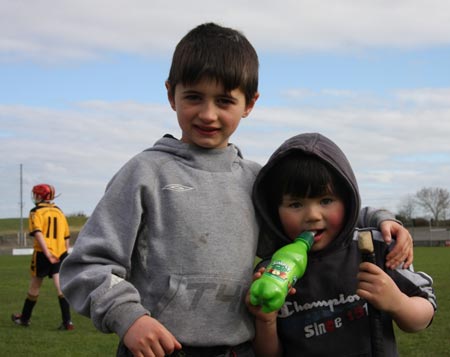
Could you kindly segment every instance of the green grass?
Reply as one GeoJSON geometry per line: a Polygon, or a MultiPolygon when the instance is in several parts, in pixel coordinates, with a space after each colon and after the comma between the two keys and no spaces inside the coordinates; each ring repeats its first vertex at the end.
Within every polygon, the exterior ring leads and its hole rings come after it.
{"type": "Polygon", "coordinates": [[[432,276],[434,282],[433,286],[437,297],[438,305],[438,309],[432,324],[425,330],[418,333],[408,334],[396,329],[396,334],[399,352],[400,356],[416,357],[429,356],[450,356],[450,295],[450,277],[449,273],[450,263],[450,247],[416,247],[414,250],[414,269],[417,271],[423,271],[432,276]]]}
{"type": "MultiPolygon", "coordinates": [[[[0,286],[0,351],[3,356],[114,356],[118,342],[118,336],[103,334],[95,330],[90,320],[73,312],[73,319],[76,329],[72,331],[60,331],[56,329],[60,322],[60,312],[55,290],[51,280],[45,279],[38,302],[33,313],[32,325],[27,328],[13,325],[10,319],[11,312],[20,312],[24,301],[29,281],[28,270],[30,256],[0,256],[0,271],[1,275],[0,286]]],[[[438,298],[438,311],[432,324],[429,328],[419,333],[409,334],[397,330],[396,334],[400,356],[412,357],[417,356],[450,356],[450,345],[449,341],[450,331],[450,278],[449,274],[450,262],[450,248],[436,247],[416,247],[415,252],[415,259],[414,266],[417,271],[424,271],[433,277],[435,290],[438,298]]]]}
{"type": "Polygon", "coordinates": [[[74,331],[60,331],[56,329],[61,324],[61,316],[55,288],[51,279],[45,279],[41,289],[39,298],[34,310],[30,327],[15,326],[10,318],[11,314],[21,311],[28,287],[29,279],[29,270],[30,256],[0,256],[0,270],[1,274],[0,287],[0,351],[3,356],[96,356],[115,356],[116,349],[118,344],[118,337],[113,334],[102,334],[94,328],[90,320],[72,311],[72,317],[75,327],[74,331]]]}
{"type": "MultiPolygon", "coordinates": [[[[0,219],[0,234],[14,232],[14,233],[18,231],[20,227],[20,219],[18,218],[7,218],[5,219],[0,219]]],[[[27,219],[25,220],[24,218],[23,223],[25,230],[28,224],[28,220],[27,219]]]]}

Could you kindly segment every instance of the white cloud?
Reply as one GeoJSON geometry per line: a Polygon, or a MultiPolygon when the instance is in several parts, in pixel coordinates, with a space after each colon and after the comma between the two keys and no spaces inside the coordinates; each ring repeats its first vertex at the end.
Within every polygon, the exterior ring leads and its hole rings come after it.
{"type": "MultiPolygon", "coordinates": [[[[255,46],[261,57],[270,52],[280,55],[312,51],[348,51],[366,56],[366,48],[419,49],[450,44],[450,3],[446,0],[380,0],[368,1],[346,0],[291,0],[280,3],[264,0],[256,2],[231,0],[227,2],[195,1],[174,1],[122,0],[36,1],[3,0],[0,15],[0,62],[24,61],[31,80],[40,66],[28,68],[27,61],[54,65],[93,60],[102,66],[101,57],[118,54],[168,57],[182,36],[199,23],[213,21],[242,30],[255,46]]],[[[264,107],[264,92],[251,117],[243,121],[232,141],[238,144],[247,158],[265,163],[270,154],[288,137],[303,132],[321,132],[337,142],[347,154],[359,179],[364,203],[394,209],[399,198],[426,185],[450,188],[447,179],[450,174],[450,88],[433,88],[429,85],[387,93],[388,89],[377,91],[377,82],[367,78],[363,89],[351,84],[351,78],[325,80],[320,78],[320,85],[302,89],[302,74],[288,72],[292,76],[298,76],[298,83],[291,81],[283,93],[285,107],[264,107]]],[[[25,201],[30,209],[29,193],[32,185],[41,181],[53,183],[62,194],[58,201],[67,213],[83,211],[89,214],[101,196],[108,180],[131,156],[150,146],[167,131],[179,136],[175,115],[168,105],[123,101],[91,100],[77,103],[63,109],[54,109],[63,105],[49,93],[39,106],[0,104],[0,189],[2,193],[0,217],[17,216],[19,196],[18,176],[19,164],[24,164],[25,201]]],[[[27,95],[19,90],[16,96],[5,103],[23,103],[27,95]]],[[[448,87],[444,73],[421,72],[423,76],[440,76],[440,82],[448,87]]],[[[72,71],[60,74],[70,87],[72,71]]],[[[103,98],[102,88],[92,92],[92,99],[103,98]]],[[[390,88],[399,87],[386,78],[390,88]]],[[[131,89],[126,98],[134,98],[131,89]]],[[[270,89],[279,90],[279,83],[270,89]]]]}
{"type": "Polygon", "coordinates": [[[418,89],[399,90],[395,93],[399,100],[402,101],[412,103],[421,106],[443,106],[450,107],[450,88],[422,88],[418,89]]]}
{"type": "Polygon", "coordinates": [[[322,109],[294,108],[262,108],[256,109],[251,120],[242,125],[235,137],[235,141],[240,143],[242,138],[246,141],[243,147],[245,153],[260,162],[265,163],[270,154],[288,137],[305,132],[319,132],[329,137],[341,147],[351,162],[360,184],[364,204],[378,207],[383,206],[395,211],[402,195],[413,194],[423,186],[435,186],[450,189],[450,185],[447,178],[450,170],[450,120],[450,108],[435,108],[431,106],[417,110],[393,110],[349,108],[322,109]],[[255,150],[257,145],[258,155],[248,150],[255,150]]]}
{"type": "MultiPolygon", "coordinates": [[[[66,110],[19,106],[0,106],[0,118],[4,135],[0,135],[0,154],[3,159],[0,165],[3,198],[5,203],[0,206],[0,217],[18,216],[18,172],[20,163],[24,164],[26,201],[29,210],[28,193],[36,182],[51,181],[63,195],[57,200],[68,213],[83,212],[89,214],[101,196],[106,184],[115,172],[133,155],[150,146],[165,133],[179,134],[175,114],[168,105],[154,105],[131,102],[114,102],[93,101],[81,103],[66,110]]],[[[343,109],[271,108],[257,107],[249,118],[244,119],[232,139],[241,149],[246,157],[264,164],[272,152],[287,138],[303,132],[320,132],[330,137],[344,150],[352,164],[359,180],[364,204],[383,206],[395,210],[401,196],[415,192],[426,184],[450,189],[448,181],[450,166],[450,121],[446,120],[450,115],[450,108],[426,108],[410,111],[347,108],[343,109]]]]}
{"type": "Polygon", "coordinates": [[[284,93],[281,93],[282,96],[290,100],[296,100],[296,101],[304,99],[309,97],[313,97],[317,95],[318,94],[310,89],[304,88],[290,88],[292,89],[287,89],[282,92],[284,93]]]}
{"type": "Polygon", "coordinates": [[[450,44],[450,3],[445,0],[399,0],[394,2],[386,0],[365,1],[345,0],[309,0],[277,2],[269,1],[247,2],[232,0],[225,2],[200,1],[188,2],[177,0],[170,2],[159,0],[132,0],[128,1],[110,0],[55,0],[26,1],[3,0],[0,16],[0,51],[4,60],[28,59],[51,63],[63,60],[89,60],[113,52],[155,55],[171,53],[175,45],[184,34],[199,23],[213,21],[242,30],[259,51],[295,52],[302,51],[327,51],[331,50],[356,51],[361,48],[379,47],[416,48],[450,44]]]}
{"type": "Polygon", "coordinates": [[[89,213],[101,196],[106,184],[115,172],[133,155],[152,145],[157,139],[168,131],[177,134],[176,120],[172,110],[167,106],[155,106],[136,103],[108,103],[98,102],[79,103],[79,106],[64,110],[18,106],[0,106],[0,120],[7,135],[0,136],[0,155],[3,159],[0,165],[2,190],[4,202],[0,208],[0,217],[17,216],[17,204],[20,200],[18,194],[18,179],[19,165],[23,164],[24,175],[25,201],[28,202],[28,193],[33,185],[39,182],[53,183],[59,192],[65,193],[58,199],[62,207],[67,206],[69,213],[82,211],[89,213]]]}

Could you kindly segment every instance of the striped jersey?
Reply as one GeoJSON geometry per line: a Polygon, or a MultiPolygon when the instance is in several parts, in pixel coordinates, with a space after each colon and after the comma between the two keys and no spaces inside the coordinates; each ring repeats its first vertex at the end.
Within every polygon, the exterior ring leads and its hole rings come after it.
{"type": "MultiPolygon", "coordinates": [[[[59,258],[63,253],[67,251],[65,240],[70,238],[70,233],[67,220],[63,212],[53,203],[40,202],[30,211],[29,220],[29,229],[30,235],[34,237],[35,233],[39,231],[43,234],[47,246],[50,252],[55,256],[59,258]]],[[[34,251],[43,251],[35,238],[34,243],[34,251]]]]}

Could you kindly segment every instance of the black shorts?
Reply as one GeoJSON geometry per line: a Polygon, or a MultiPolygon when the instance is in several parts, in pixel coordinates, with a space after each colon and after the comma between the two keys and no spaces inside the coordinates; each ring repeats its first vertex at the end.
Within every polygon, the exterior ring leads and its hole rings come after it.
{"type": "Polygon", "coordinates": [[[58,263],[52,264],[46,257],[43,252],[34,251],[31,262],[30,270],[33,277],[38,277],[43,278],[47,276],[50,278],[55,274],[59,273],[60,267],[63,260],[67,257],[68,253],[66,252],[61,255],[58,263]]]}

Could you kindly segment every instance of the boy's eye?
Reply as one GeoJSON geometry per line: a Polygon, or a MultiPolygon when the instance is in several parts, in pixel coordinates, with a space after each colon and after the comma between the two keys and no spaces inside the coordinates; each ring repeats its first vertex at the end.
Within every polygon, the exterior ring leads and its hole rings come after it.
{"type": "Polygon", "coordinates": [[[232,98],[226,97],[221,97],[217,99],[217,103],[220,105],[224,106],[225,105],[230,105],[234,103],[234,100],[232,98]]]}
{"type": "Polygon", "coordinates": [[[321,202],[323,205],[327,205],[333,202],[334,200],[331,198],[323,198],[321,201],[321,202]]]}
{"type": "Polygon", "coordinates": [[[297,201],[296,201],[289,203],[288,207],[289,206],[291,208],[301,208],[302,206],[301,202],[297,201]]]}
{"type": "Polygon", "coordinates": [[[188,94],[184,96],[185,99],[189,101],[197,101],[201,99],[200,95],[196,94],[188,94]]]}

